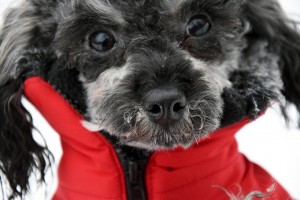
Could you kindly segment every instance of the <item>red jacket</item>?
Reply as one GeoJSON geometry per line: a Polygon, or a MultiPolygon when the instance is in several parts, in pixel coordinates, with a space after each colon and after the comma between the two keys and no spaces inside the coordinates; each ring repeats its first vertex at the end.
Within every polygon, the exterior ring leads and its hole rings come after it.
{"type": "MultiPolygon", "coordinates": [[[[240,122],[219,130],[212,134],[210,138],[205,139],[186,150],[179,148],[169,151],[159,151],[152,154],[147,163],[146,170],[144,174],[148,200],[193,200],[197,199],[208,200],[230,199],[229,194],[241,198],[254,191],[259,191],[265,193],[265,199],[284,200],[291,199],[287,192],[263,169],[250,161],[238,151],[237,143],[233,135],[250,121],[245,119],[240,122]]],[[[127,200],[125,175],[117,155],[112,145],[98,132],[93,133],[84,128],[81,124],[82,117],[48,84],[38,77],[33,77],[26,80],[24,84],[25,96],[32,102],[48,121],[53,128],[60,134],[63,151],[63,155],[58,169],[59,183],[56,193],[52,199],[56,200],[127,200]]]]}

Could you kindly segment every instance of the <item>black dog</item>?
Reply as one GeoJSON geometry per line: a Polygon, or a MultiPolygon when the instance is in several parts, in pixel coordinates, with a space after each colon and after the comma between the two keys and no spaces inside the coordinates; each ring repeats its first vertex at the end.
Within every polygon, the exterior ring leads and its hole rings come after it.
{"type": "Polygon", "coordinates": [[[225,0],[141,0],[134,1],[65,0],[27,0],[24,4],[11,10],[6,17],[3,28],[0,33],[0,148],[1,170],[7,178],[12,189],[12,197],[21,196],[28,191],[28,179],[32,171],[36,168],[40,171],[43,179],[51,154],[47,148],[35,143],[31,133],[33,128],[31,116],[21,104],[23,80],[33,75],[39,75],[53,85],[89,122],[89,127],[104,131],[117,138],[119,143],[148,150],[169,149],[179,146],[188,147],[199,138],[204,137],[219,128],[232,124],[247,116],[254,119],[274,101],[282,103],[283,113],[287,101],[295,104],[300,112],[300,35],[294,30],[293,23],[287,19],[276,0],[245,0],[241,1],[225,0]]]}

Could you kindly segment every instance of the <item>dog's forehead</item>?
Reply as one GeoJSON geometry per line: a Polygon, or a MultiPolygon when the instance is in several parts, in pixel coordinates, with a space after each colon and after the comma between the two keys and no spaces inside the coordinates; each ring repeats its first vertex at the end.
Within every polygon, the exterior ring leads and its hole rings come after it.
{"type": "MultiPolygon", "coordinates": [[[[181,8],[183,4],[188,2],[192,2],[194,0],[131,0],[127,1],[121,0],[85,0],[83,1],[76,1],[76,4],[83,6],[88,9],[92,12],[96,12],[97,13],[102,14],[119,23],[123,23],[127,20],[137,16],[140,18],[146,17],[150,13],[156,12],[161,13],[175,13],[181,8]]],[[[72,8],[76,7],[72,2],[72,8]]],[[[137,20],[137,18],[134,19],[137,20]]],[[[201,0],[204,1],[206,0],[201,0]]]]}
{"type": "Polygon", "coordinates": [[[163,24],[170,22],[169,17],[173,18],[186,20],[202,11],[206,12],[211,12],[212,8],[224,5],[224,0],[66,0],[59,3],[58,15],[62,21],[78,16],[79,17],[85,16],[89,19],[99,19],[103,21],[107,21],[107,24],[123,24],[138,23],[146,20],[151,21],[151,16],[158,16],[164,22],[163,24]]]}

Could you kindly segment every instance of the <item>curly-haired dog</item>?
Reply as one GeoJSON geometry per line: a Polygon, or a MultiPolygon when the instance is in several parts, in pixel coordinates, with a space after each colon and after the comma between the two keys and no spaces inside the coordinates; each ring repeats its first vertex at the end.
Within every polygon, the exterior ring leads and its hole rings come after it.
{"type": "Polygon", "coordinates": [[[245,117],[256,118],[274,101],[282,103],[283,112],[286,101],[294,104],[300,112],[300,42],[300,35],[294,30],[293,23],[287,19],[276,0],[244,0],[240,1],[226,0],[141,0],[134,1],[99,0],[27,0],[20,6],[13,9],[7,14],[0,36],[0,148],[1,170],[6,177],[12,189],[12,197],[21,196],[28,191],[28,179],[32,171],[36,168],[40,171],[43,179],[51,154],[47,148],[35,143],[31,133],[33,128],[31,117],[21,103],[24,79],[34,75],[39,75],[53,85],[89,122],[86,126],[98,129],[112,137],[120,144],[151,151],[174,148],[178,146],[189,148],[198,138],[203,138],[218,129],[239,121],[245,117]]]}

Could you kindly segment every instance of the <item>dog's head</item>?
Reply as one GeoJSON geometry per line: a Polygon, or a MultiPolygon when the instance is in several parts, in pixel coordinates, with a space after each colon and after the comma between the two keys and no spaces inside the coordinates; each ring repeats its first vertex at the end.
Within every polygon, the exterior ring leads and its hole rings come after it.
{"type": "MultiPolygon", "coordinates": [[[[152,150],[173,148],[179,146],[188,147],[198,139],[204,137],[219,128],[236,122],[245,117],[255,118],[273,101],[284,102],[282,94],[300,109],[300,84],[297,78],[300,74],[300,41],[298,33],[292,28],[275,0],[247,0],[238,2],[231,0],[146,0],[130,1],[74,0],[56,1],[30,0],[20,7],[14,9],[7,15],[1,35],[2,43],[0,47],[1,81],[1,98],[5,103],[0,115],[7,116],[7,107],[16,107],[15,101],[8,101],[21,87],[21,81],[12,81],[14,86],[8,84],[10,80],[17,80],[33,68],[37,71],[73,103],[89,122],[87,127],[105,131],[118,138],[120,143],[152,150]]],[[[24,129],[13,126],[10,118],[1,120],[1,135],[21,133],[24,129]]],[[[1,151],[4,173],[11,163],[7,151],[1,151]]],[[[12,187],[16,189],[20,181],[15,181],[15,170],[7,175],[12,187]]],[[[18,112],[26,127],[31,125],[25,112],[19,108],[18,112]]],[[[28,171],[32,163],[23,167],[20,177],[28,171]]],[[[27,144],[35,143],[29,135],[23,142],[27,144]]],[[[30,154],[38,154],[41,150],[33,149],[30,154]]],[[[17,145],[19,141],[10,138],[12,144],[17,145]]],[[[38,159],[43,160],[43,155],[39,154],[38,159]]],[[[20,189],[27,189],[23,183],[20,189]]],[[[7,142],[1,139],[0,144],[7,142]]]]}
{"type": "Polygon", "coordinates": [[[54,49],[61,54],[68,52],[68,66],[79,71],[79,78],[83,85],[86,95],[87,112],[90,119],[100,130],[104,130],[119,138],[121,143],[152,149],[165,148],[173,148],[178,145],[189,146],[199,137],[204,136],[218,128],[222,114],[223,101],[221,97],[224,88],[232,86],[229,80],[230,72],[238,68],[240,52],[244,45],[243,34],[248,27],[243,22],[238,5],[226,5],[222,2],[178,1],[131,1],[126,3],[118,1],[108,3],[104,1],[83,1],[74,5],[64,1],[59,7],[69,9],[59,9],[58,16],[59,22],[54,40],[54,49]],[[220,11],[222,4],[225,8],[220,11]]]}
{"type": "MultiPolygon", "coordinates": [[[[77,70],[86,95],[87,115],[90,121],[101,130],[104,130],[117,137],[121,143],[151,149],[173,148],[179,145],[187,147],[197,139],[203,137],[217,129],[220,125],[224,113],[224,98],[230,98],[232,88],[238,88],[240,95],[247,95],[240,100],[235,100],[244,112],[231,121],[235,121],[249,114],[256,116],[266,104],[280,96],[280,91],[282,87],[278,63],[280,56],[264,37],[252,42],[247,36],[251,31],[251,24],[245,13],[245,2],[216,0],[210,1],[193,1],[189,0],[171,1],[101,1],[91,0],[89,1],[65,1],[58,4],[56,10],[57,28],[51,46],[62,59],[67,59],[68,67],[77,70]],[[243,80],[248,86],[235,86],[243,80]]],[[[231,111],[236,112],[230,105],[226,107],[231,111]]]]}

